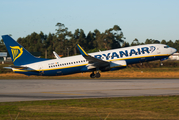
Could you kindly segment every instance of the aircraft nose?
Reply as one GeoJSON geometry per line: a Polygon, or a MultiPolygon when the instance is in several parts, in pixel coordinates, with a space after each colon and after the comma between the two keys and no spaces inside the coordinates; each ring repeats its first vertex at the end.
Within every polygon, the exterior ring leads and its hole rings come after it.
{"type": "Polygon", "coordinates": [[[172,54],[178,51],[176,50],[178,49],[172,48],[172,49],[172,54]]]}

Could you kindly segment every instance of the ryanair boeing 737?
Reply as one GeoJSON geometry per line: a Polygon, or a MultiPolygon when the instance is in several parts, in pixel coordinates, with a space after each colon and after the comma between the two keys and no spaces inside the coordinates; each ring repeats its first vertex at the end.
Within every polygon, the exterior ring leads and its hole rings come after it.
{"type": "Polygon", "coordinates": [[[82,55],[78,55],[69,57],[65,57],[58,59],[51,59],[37,58],[32,55],[24,48],[9,36],[7,35],[3,35],[2,37],[5,44],[9,53],[14,64],[15,65],[10,67],[15,73],[19,73],[27,75],[34,75],[49,76],[64,75],[77,73],[84,72],[92,72],[90,75],[91,78],[97,78],[101,77],[99,71],[103,72],[104,71],[111,71],[118,70],[124,68],[125,68],[130,64],[146,62],[146,61],[161,60],[167,59],[170,55],[176,52],[176,49],[162,44],[153,44],[141,45],[116,49],[109,50],[91,53],[89,54],[85,52],[79,44],[77,44],[77,46],[81,54],[82,55]]]}

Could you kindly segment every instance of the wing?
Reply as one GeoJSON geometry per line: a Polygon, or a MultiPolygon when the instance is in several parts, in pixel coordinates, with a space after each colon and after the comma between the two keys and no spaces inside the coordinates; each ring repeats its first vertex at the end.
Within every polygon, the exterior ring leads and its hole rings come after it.
{"type": "Polygon", "coordinates": [[[105,67],[110,66],[110,62],[99,59],[96,58],[91,56],[92,55],[89,55],[83,50],[79,44],[77,44],[77,46],[80,52],[84,58],[88,61],[89,61],[89,65],[88,69],[97,68],[95,69],[100,69],[101,67],[105,67]]]}

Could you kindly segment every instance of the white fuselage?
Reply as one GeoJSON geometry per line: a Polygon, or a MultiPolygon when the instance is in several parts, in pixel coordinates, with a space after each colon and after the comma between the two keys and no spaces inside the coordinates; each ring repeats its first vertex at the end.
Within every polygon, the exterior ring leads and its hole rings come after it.
{"type": "MultiPolygon", "coordinates": [[[[162,44],[149,44],[147,45],[141,45],[129,47],[122,48],[109,50],[98,52],[90,53],[91,56],[105,61],[112,62],[116,61],[125,60],[127,64],[131,64],[140,62],[149,61],[165,58],[174,53],[175,51],[176,53],[176,49],[172,48],[162,44]]],[[[78,55],[74,56],[66,57],[58,59],[54,59],[28,64],[22,66],[27,67],[29,68],[26,70],[13,69],[14,71],[19,73],[22,72],[24,73],[25,72],[30,75],[34,72],[33,71],[38,71],[42,74],[40,75],[60,75],[76,73],[81,72],[85,72],[89,70],[82,71],[85,69],[82,67],[87,67],[89,63],[88,62],[82,55],[78,55]]],[[[40,73],[35,72],[34,73],[35,75],[40,73]]]]}

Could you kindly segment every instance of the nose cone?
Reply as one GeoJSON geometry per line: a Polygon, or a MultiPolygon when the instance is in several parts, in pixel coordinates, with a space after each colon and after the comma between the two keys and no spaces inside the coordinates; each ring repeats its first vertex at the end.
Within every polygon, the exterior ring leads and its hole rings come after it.
{"type": "Polygon", "coordinates": [[[178,49],[172,48],[172,54],[176,52],[177,50],[178,49]]]}

